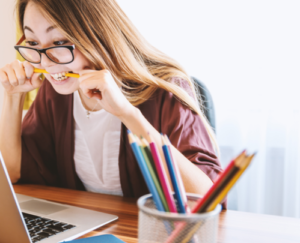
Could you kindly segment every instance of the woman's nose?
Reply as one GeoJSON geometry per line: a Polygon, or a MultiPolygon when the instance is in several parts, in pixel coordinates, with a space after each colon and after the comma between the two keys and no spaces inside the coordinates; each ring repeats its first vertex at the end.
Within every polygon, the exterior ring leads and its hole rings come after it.
{"type": "Polygon", "coordinates": [[[55,65],[57,63],[55,63],[50,59],[43,53],[41,55],[41,61],[40,65],[45,68],[55,65]]]}

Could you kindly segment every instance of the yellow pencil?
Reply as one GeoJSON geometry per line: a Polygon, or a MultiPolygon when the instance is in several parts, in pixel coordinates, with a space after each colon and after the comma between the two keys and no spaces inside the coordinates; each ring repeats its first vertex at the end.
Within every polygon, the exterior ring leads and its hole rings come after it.
{"type": "Polygon", "coordinates": [[[199,222],[190,229],[192,230],[188,230],[190,231],[185,235],[185,237],[181,243],[186,243],[190,241],[191,239],[199,229],[200,227],[203,223],[203,221],[199,222]]]}
{"type": "MultiPolygon", "coordinates": [[[[241,161],[240,166],[242,167],[238,173],[234,176],[228,184],[219,195],[211,204],[208,208],[207,211],[208,212],[213,211],[216,207],[225,197],[230,190],[235,184],[237,181],[247,168],[251,162],[255,154],[250,155],[252,156],[245,157],[247,158],[243,160],[245,161],[241,161]]],[[[191,228],[182,242],[189,242],[191,238],[198,230],[202,223],[203,222],[199,222],[191,228]]]]}
{"type": "Polygon", "coordinates": [[[247,168],[251,162],[255,154],[250,155],[252,156],[248,156],[243,164],[241,169],[232,179],[219,195],[211,204],[206,211],[209,212],[215,209],[218,204],[222,201],[230,190],[235,184],[237,181],[247,168]]]}
{"type": "MultiPolygon", "coordinates": [[[[71,77],[78,78],[81,76],[79,74],[73,73],[66,73],[65,76],[67,77],[71,77]]],[[[37,73],[44,73],[49,74],[46,70],[42,69],[34,68],[34,72],[37,73]]]]}

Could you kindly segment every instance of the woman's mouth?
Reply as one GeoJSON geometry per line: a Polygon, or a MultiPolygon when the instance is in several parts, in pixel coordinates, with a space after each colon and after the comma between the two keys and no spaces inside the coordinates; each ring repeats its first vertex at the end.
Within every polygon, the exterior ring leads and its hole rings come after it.
{"type": "Polygon", "coordinates": [[[69,77],[64,76],[68,73],[67,72],[64,72],[60,73],[50,74],[54,80],[59,81],[63,81],[67,79],[69,77]]]}
{"type": "Polygon", "coordinates": [[[50,75],[52,79],[52,83],[54,83],[56,85],[62,85],[66,83],[66,81],[67,83],[70,77],[66,77],[65,75],[69,72],[62,72],[60,73],[50,74],[50,75]]]}

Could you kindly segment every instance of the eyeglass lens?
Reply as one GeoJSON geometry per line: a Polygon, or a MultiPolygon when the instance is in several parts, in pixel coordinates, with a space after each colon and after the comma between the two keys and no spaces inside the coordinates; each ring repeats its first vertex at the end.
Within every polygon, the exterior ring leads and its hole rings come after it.
{"type": "Polygon", "coordinates": [[[47,56],[53,61],[59,63],[67,63],[72,61],[73,57],[71,51],[69,49],[62,47],[61,48],[57,48],[49,49],[46,51],[47,56]]]}
{"type": "Polygon", "coordinates": [[[40,54],[35,50],[24,48],[19,48],[19,51],[20,53],[27,61],[35,63],[39,63],[41,59],[40,58],[40,54]]]}
{"type": "MultiPolygon", "coordinates": [[[[73,58],[72,53],[68,48],[62,47],[61,47],[49,49],[46,52],[48,58],[57,63],[66,63],[71,62],[73,58]]],[[[41,57],[38,51],[30,49],[24,48],[19,48],[19,50],[21,54],[24,58],[30,62],[38,63],[41,61],[41,57]]]]}

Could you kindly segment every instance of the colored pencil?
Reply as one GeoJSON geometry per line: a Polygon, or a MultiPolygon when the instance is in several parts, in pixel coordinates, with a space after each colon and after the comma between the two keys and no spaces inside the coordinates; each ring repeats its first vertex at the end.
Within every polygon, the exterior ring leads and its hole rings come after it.
{"type": "MultiPolygon", "coordinates": [[[[192,213],[202,212],[203,209],[207,209],[207,208],[213,201],[213,200],[219,195],[215,193],[216,189],[218,191],[225,182],[228,181],[228,178],[233,178],[234,174],[232,174],[232,171],[236,171],[235,174],[238,170],[236,168],[236,164],[240,164],[245,158],[246,154],[245,155],[246,151],[243,151],[243,152],[230,162],[224,171],[222,172],[213,185],[209,190],[204,196],[201,200],[200,198],[194,207],[193,206],[192,213]],[[231,174],[231,177],[227,176],[231,174]]],[[[186,228],[186,223],[181,223],[183,224],[177,225],[175,229],[167,240],[166,243],[176,242],[176,238],[181,238],[183,236],[181,235],[186,233],[185,226],[186,228]]]]}
{"type": "Polygon", "coordinates": [[[172,184],[175,192],[175,196],[177,201],[178,209],[179,213],[186,213],[184,202],[180,193],[179,184],[177,176],[173,164],[169,150],[167,146],[163,134],[161,137],[163,146],[162,147],[166,162],[169,172],[172,184]]]}
{"type": "MultiPolygon", "coordinates": [[[[199,228],[203,223],[203,221],[201,221],[197,223],[191,228],[193,229],[191,229],[186,233],[185,238],[179,243],[187,243],[191,241],[191,239],[195,234],[198,230],[199,228]]],[[[175,242],[177,243],[176,240],[175,242]]]]}
{"type": "Polygon", "coordinates": [[[169,182],[162,160],[155,143],[154,143],[151,135],[149,133],[149,137],[148,135],[150,149],[152,153],[153,158],[157,172],[165,196],[170,210],[170,212],[177,213],[177,209],[175,203],[172,193],[172,191],[169,182]]]}
{"type": "Polygon", "coordinates": [[[153,197],[153,200],[156,206],[159,211],[164,211],[164,208],[159,195],[157,191],[148,169],[146,163],[138,145],[133,134],[128,130],[128,136],[129,142],[132,148],[132,149],[137,161],[146,183],[147,186],[149,190],[153,197]]]}
{"type": "Polygon", "coordinates": [[[247,156],[247,158],[245,159],[241,165],[241,169],[239,171],[226,186],[218,196],[209,206],[207,210],[208,212],[214,210],[219,203],[223,200],[230,190],[236,183],[237,181],[244,172],[248,167],[253,159],[255,155],[255,154],[250,155],[252,156],[247,156]]]}
{"type": "Polygon", "coordinates": [[[186,213],[190,213],[191,211],[189,207],[188,206],[188,201],[185,190],[182,179],[180,173],[179,169],[174,156],[173,155],[171,148],[171,143],[167,135],[164,135],[165,141],[169,151],[171,157],[171,161],[173,164],[173,165],[179,186],[179,189],[181,197],[184,203],[184,208],[185,206],[186,213]]]}
{"type": "Polygon", "coordinates": [[[151,164],[157,178],[159,178],[158,174],[154,161],[153,156],[151,152],[150,147],[148,142],[145,138],[141,137],[141,141],[144,148],[146,152],[151,164]]]}
{"type": "Polygon", "coordinates": [[[223,185],[238,172],[239,168],[238,166],[241,161],[245,158],[245,151],[243,151],[240,155],[235,158],[226,168],[223,172],[217,179],[213,185],[209,190],[203,197],[203,198],[199,199],[195,206],[193,207],[192,212],[193,213],[207,212],[205,211],[207,207],[218,194],[220,191],[223,185]]]}
{"type": "Polygon", "coordinates": [[[146,163],[147,167],[149,171],[155,186],[160,198],[164,208],[165,213],[166,212],[170,212],[169,208],[168,206],[164,195],[160,184],[156,175],[151,164],[150,159],[147,153],[145,148],[142,143],[137,136],[136,139],[138,146],[139,146],[146,163]]]}
{"type": "MultiPolygon", "coordinates": [[[[188,201],[180,174],[175,158],[172,153],[171,145],[170,141],[166,135],[161,135],[164,158],[167,166],[175,193],[175,197],[177,202],[177,208],[173,197],[171,189],[163,163],[157,148],[150,135],[148,137],[149,144],[145,138],[139,139],[128,130],[128,139],[149,190],[152,195],[154,203],[159,211],[177,213],[177,209],[179,213],[199,213],[208,212],[214,210],[219,203],[221,203],[228,193],[248,167],[255,155],[247,156],[245,150],[229,163],[229,164],[216,180],[213,185],[201,199],[199,199],[191,211],[188,207],[188,201]]],[[[165,243],[177,242],[178,241],[188,243],[197,241],[197,237],[193,237],[204,222],[195,223],[192,228],[188,228],[186,222],[172,224],[164,220],[164,224],[169,235],[165,243]],[[175,230],[171,231],[175,225],[175,230]]]]}
{"type": "MultiPolygon", "coordinates": [[[[183,183],[178,166],[172,152],[171,147],[171,143],[167,135],[165,133],[164,138],[165,138],[164,140],[168,148],[170,155],[176,175],[179,186],[179,189],[181,197],[183,201],[186,212],[186,213],[190,214],[191,212],[190,208],[188,206],[188,201],[183,183]]],[[[199,238],[195,237],[192,239],[193,235],[192,233],[187,242],[193,243],[197,243],[199,238]]],[[[177,227],[180,224],[176,224],[177,227]]]]}
{"type": "MultiPolygon", "coordinates": [[[[50,73],[45,70],[43,69],[34,68],[34,73],[44,73],[48,74],[50,73]]],[[[80,75],[75,73],[66,73],[65,76],[68,77],[80,78],[80,75]]]]}
{"type": "MultiPolygon", "coordinates": [[[[207,211],[208,212],[213,211],[217,206],[223,200],[230,190],[235,184],[237,181],[247,168],[251,162],[255,154],[250,155],[252,156],[247,156],[247,157],[243,159],[239,165],[240,169],[234,176],[234,177],[230,179],[230,180],[225,186],[212,203],[208,206],[207,211]]],[[[200,222],[196,224],[196,225],[192,227],[182,242],[186,242],[190,241],[193,236],[198,230],[202,223],[203,222],[200,222]]]]}

